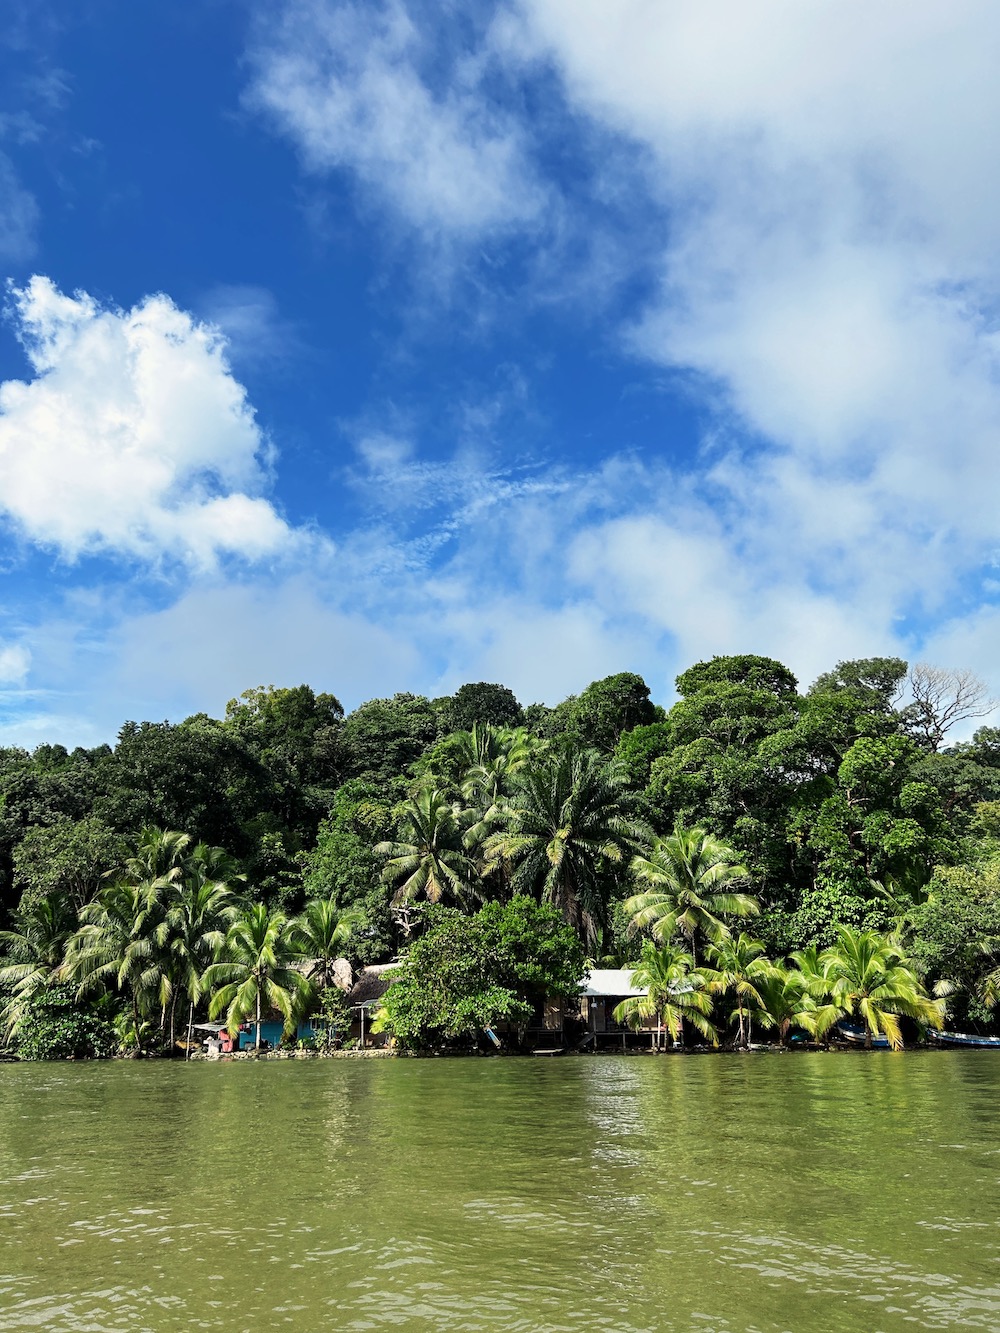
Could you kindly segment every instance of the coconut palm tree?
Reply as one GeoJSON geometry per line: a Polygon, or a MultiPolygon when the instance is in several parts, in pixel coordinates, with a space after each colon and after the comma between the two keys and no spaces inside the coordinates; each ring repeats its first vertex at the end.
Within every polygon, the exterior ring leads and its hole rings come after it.
{"type": "Polygon", "coordinates": [[[915,971],[907,963],[897,942],[876,932],[857,930],[844,926],[838,929],[838,943],[820,954],[816,962],[823,982],[813,979],[812,987],[824,986],[827,1002],[816,1010],[813,1029],[822,1037],[840,1018],[859,1018],[866,1028],[865,1047],[870,1050],[874,1036],[884,1034],[894,1050],[903,1046],[899,1018],[904,1016],[936,1028],[943,1027],[944,1004],[927,995],[915,971]]]}
{"type": "Polygon", "coordinates": [[[242,886],[245,877],[236,873],[234,860],[222,849],[201,843],[197,845],[185,860],[160,929],[160,940],[167,954],[170,991],[170,1046],[174,1047],[176,1002],[180,993],[188,997],[187,1049],[190,1053],[195,1006],[203,993],[203,974],[222,949],[228,927],[238,912],[237,888],[242,886]]]}
{"type": "Polygon", "coordinates": [[[749,1046],[752,1016],[764,1008],[760,985],[772,969],[772,965],[764,956],[764,945],[741,932],[737,937],[728,936],[708,946],[707,954],[710,967],[702,969],[709,991],[718,994],[734,993],[737,1006],[730,1017],[738,1022],[737,1046],[749,1046]]]}
{"type": "Polygon", "coordinates": [[[170,996],[165,950],[158,933],[165,915],[164,892],[166,881],[159,877],[140,883],[118,883],[107,886],[80,913],[80,927],[68,941],[60,975],[77,983],[80,998],[107,986],[129,996],[137,1050],[142,1053],[142,1017],[148,1013],[154,1001],[159,1001],[162,1015],[170,996]]]}
{"type": "Polygon", "coordinates": [[[658,1017],[677,1046],[682,1041],[684,1021],[688,1022],[715,1046],[719,1035],[710,1020],[713,1004],[704,976],[693,968],[692,955],[675,943],[659,947],[647,940],[643,945],[639,960],[632,970],[632,987],[646,988],[647,994],[625,999],[612,1011],[616,1020],[637,1028],[642,1020],[658,1017]]]}
{"type": "Polygon", "coordinates": [[[31,999],[45,986],[55,981],[63,961],[67,941],[76,925],[76,917],[68,900],[63,894],[52,894],[38,901],[27,912],[14,914],[13,929],[0,932],[0,948],[7,960],[0,968],[0,986],[11,987],[11,994],[0,1016],[5,1039],[16,1036],[31,999]]]}
{"type": "Polygon", "coordinates": [[[240,1024],[252,1018],[256,1026],[255,1048],[260,1051],[262,1014],[267,1010],[277,1010],[283,1015],[286,1034],[294,1031],[296,1021],[305,1009],[313,993],[312,982],[293,965],[299,955],[288,920],[280,910],[270,910],[265,904],[255,903],[248,907],[227,930],[220,960],[209,965],[202,978],[203,987],[213,991],[209,1012],[213,1019],[224,1013],[230,1035],[237,1035],[240,1024]]]}
{"type": "Polygon", "coordinates": [[[607,915],[607,871],[622,863],[649,832],[632,814],[621,771],[594,750],[581,750],[564,743],[518,774],[503,814],[503,827],[487,839],[485,852],[488,863],[504,862],[510,869],[513,891],[535,896],[556,906],[592,949],[607,915]]]}
{"type": "Polygon", "coordinates": [[[123,874],[117,877],[121,881],[139,884],[157,885],[161,890],[181,877],[186,860],[190,857],[192,840],[190,835],[177,831],[148,827],[141,832],[135,852],[126,862],[123,874]]]}
{"type": "Polygon", "coordinates": [[[698,936],[704,936],[713,943],[721,942],[731,933],[723,917],[747,917],[759,913],[759,905],[755,897],[734,888],[734,884],[749,877],[747,869],[737,862],[733,850],[701,828],[684,829],[679,824],[671,836],[654,838],[649,856],[636,856],[631,864],[632,876],[643,889],[625,902],[625,909],[632,917],[632,930],[648,929],[655,942],[666,944],[679,932],[685,937],[696,962],[698,936]]]}
{"type": "Polygon", "coordinates": [[[80,927],[68,942],[61,976],[78,982],[81,997],[105,985],[129,996],[132,1009],[132,1029],[140,1054],[144,1027],[139,1018],[148,1015],[155,1001],[159,1003],[161,1035],[165,1033],[174,995],[174,977],[167,917],[176,900],[191,856],[191,836],[180,832],[147,827],[140,836],[135,852],[127,861],[121,875],[80,910],[80,927]]]}
{"type": "Polygon", "coordinates": [[[381,878],[389,884],[397,884],[394,903],[407,904],[422,896],[434,904],[450,896],[463,906],[477,893],[474,886],[474,868],[462,844],[460,812],[439,789],[424,785],[401,807],[399,840],[378,843],[373,851],[386,859],[381,878]]]}
{"type": "Polygon", "coordinates": [[[320,992],[335,982],[334,963],[342,957],[346,946],[361,919],[361,912],[357,909],[339,908],[334,897],[326,899],[315,899],[308,902],[303,913],[292,921],[291,926],[297,949],[307,961],[304,968],[305,974],[320,992]]]}
{"type": "Polygon", "coordinates": [[[772,965],[753,982],[760,1002],[751,1019],[763,1028],[777,1031],[780,1045],[787,1046],[793,1026],[811,1033],[814,1029],[815,1002],[811,996],[806,976],[800,971],[772,965]]]}

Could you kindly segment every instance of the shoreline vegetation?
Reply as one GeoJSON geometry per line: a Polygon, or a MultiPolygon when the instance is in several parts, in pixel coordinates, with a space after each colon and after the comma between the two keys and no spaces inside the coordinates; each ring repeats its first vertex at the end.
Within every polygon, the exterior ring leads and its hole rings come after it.
{"type": "Polygon", "coordinates": [[[231,701],[221,721],[200,714],[179,724],[126,722],[115,747],[0,749],[0,1057],[26,1060],[161,1056],[202,1059],[204,1032],[250,1033],[251,1058],[597,1051],[601,1038],[620,1038],[620,1053],[822,1049],[850,1037],[859,1047],[917,1045],[943,1027],[992,1034],[1000,988],[1000,730],[981,725],[969,742],[949,743],[949,731],[993,711],[982,684],[969,674],[879,657],[839,663],[802,692],[789,669],[770,658],[741,654],[699,663],[677,677],[678,701],[667,710],[653,703],[643,678],[628,672],[607,677],[553,708],[521,704],[506,686],[473,682],[440,700],[400,693],[345,713],[334,696],[307,687],[253,689],[231,701]],[[580,993],[590,973],[626,978],[601,1003],[580,993]],[[279,1024],[284,1049],[265,1052],[264,1025],[279,1024]]]}

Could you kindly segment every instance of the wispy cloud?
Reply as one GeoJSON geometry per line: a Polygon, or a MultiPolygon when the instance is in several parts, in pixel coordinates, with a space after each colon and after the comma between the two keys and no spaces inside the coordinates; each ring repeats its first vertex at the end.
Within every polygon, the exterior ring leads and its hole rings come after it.
{"type": "Polygon", "coordinates": [[[267,288],[252,284],[218,284],[209,290],[199,303],[199,312],[205,321],[220,329],[225,339],[227,360],[240,367],[249,367],[258,372],[265,368],[287,368],[308,357],[307,349],[295,323],[282,315],[275,295],[267,288]]]}
{"type": "Polygon", "coordinates": [[[29,259],[35,252],[39,209],[34,196],[21,182],[9,158],[0,151],[0,260],[7,262],[19,262],[29,259]]]}
{"type": "Polygon", "coordinates": [[[279,15],[261,19],[250,57],[257,73],[248,99],[296,144],[311,171],[348,170],[365,192],[431,237],[478,236],[533,224],[545,206],[546,192],[531,165],[525,124],[483,95],[483,85],[490,71],[478,60],[442,52],[426,15],[413,15],[403,0],[293,0],[279,15]]]}

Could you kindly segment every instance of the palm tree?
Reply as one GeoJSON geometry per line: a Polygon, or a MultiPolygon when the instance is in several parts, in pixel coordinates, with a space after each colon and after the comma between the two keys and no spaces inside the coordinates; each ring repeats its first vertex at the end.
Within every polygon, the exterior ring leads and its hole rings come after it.
{"type": "Polygon", "coordinates": [[[639,960],[632,970],[632,987],[647,989],[647,994],[625,999],[613,1011],[615,1020],[637,1028],[643,1019],[658,1017],[677,1046],[682,1041],[684,1021],[688,1022],[715,1046],[718,1040],[717,1032],[710,1020],[713,1005],[704,977],[692,967],[692,955],[675,943],[659,947],[645,940],[639,960]]]}
{"type": "Polygon", "coordinates": [[[741,932],[736,938],[728,936],[709,946],[707,951],[712,970],[703,969],[709,991],[722,994],[734,992],[737,1006],[730,1017],[738,1020],[737,1046],[749,1046],[752,1015],[764,1008],[760,986],[773,967],[764,956],[764,945],[741,932]]]}
{"type": "Polygon", "coordinates": [[[759,913],[759,905],[755,897],[733,888],[733,883],[748,878],[747,868],[735,862],[735,852],[702,828],[685,829],[679,825],[669,837],[654,838],[649,856],[635,856],[631,868],[633,876],[644,889],[626,901],[625,910],[632,915],[632,930],[649,929],[653,940],[668,944],[678,931],[687,939],[693,958],[697,960],[697,938],[701,935],[716,944],[731,933],[722,917],[746,917],[759,913]]]}
{"type": "Polygon", "coordinates": [[[235,872],[235,863],[223,849],[202,843],[196,846],[183,864],[181,879],[175,883],[175,891],[160,928],[160,939],[168,954],[171,995],[170,1020],[170,1046],[174,1047],[176,1002],[179,993],[187,994],[189,1002],[187,1033],[187,1052],[189,1056],[192,1038],[194,1010],[203,990],[203,973],[221,950],[227,930],[238,910],[234,888],[245,879],[235,872]]]}
{"type": "Polygon", "coordinates": [[[822,1036],[842,1017],[858,1017],[866,1027],[865,1047],[870,1050],[874,1036],[884,1034],[894,1050],[902,1047],[899,1017],[905,1016],[936,1028],[943,1027],[944,1003],[931,999],[924,990],[916,973],[906,962],[897,942],[872,931],[863,931],[844,926],[838,929],[838,943],[821,954],[817,960],[821,984],[814,971],[812,982],[814,988],[822,984],[828,1002],[816,1011],[814,1022],[817,1035],[822,1036]]]}
{"type": "Polygon", "coordinates": [[[176,831],[147,827],[141,832],[135,854],[126,861],[124,872],[117,878],[121,881],[137,884],[156,885],[160,892],[181,877],[185,863],[191,854],[191,835],[176,831]]]}
{"type": "Polygon", "coordinates": [[[472,894],[473,867],[462,845],[459,813],[439,789],[424,785],[401,808],[399,841],[377,843],[373,851],[387,860],[382,872],[384,882],[398,885],[393,902],[406,905],[421,896],[434,904],[449,895],[463,906],[472,894]]]}
{"type": "Polygon", "coordinates": [[[327,899],[315,899],[308,902],[304,911],[291,924],[298,950],[307,961],[303,972],[321,992],[335,982],[334,963],[343,956],[344,949],[361,919],[361,913],[357,908],[341,909],[333,896],[327,899]]]}
{"type": "Polygon", "coordinates": [[[509,729],[486,724],[481,728],[475,723],[470,732],[463,734],[463,775],[460,783],[463,798],[478,809],[486,810],[510,794],[513,779],[537,750],[540,743],[523,728],[509,729]]]}
{"type": "Polygon", "coordinates": [[[754,982],[760,1003],[752,1018],[763,1028],[777,1030],[780,1044],[786,1047],[793,1026],[810,1032],[814,1030],[814,1016],[816,1005],[810,993],[808,978],[801,972],[775,965],[770,967],[754,982]]]}
{"type": "Polygon", "coordinates": [[[148,1012],[154,999],[159,1001],[163,1013],[170,993],[159,929],[165,914],[163,898],[164,880],[158,878],[142,883],[119,883],[110,885],[80,911],[80,929],[69,939],[60,975],[79,982],[78,995],[82,997],[106,985],[129,995],[138,1053],[142,1050],[140,1014],[148,1012]]]}
{"type": "Polygon", "coordinates": [[[478,872],[484,876],[501,872],[504,867],[501,861],[487,861],[485,854],[485,842],[501,820],[516,777],[542,745],[523,728],[507,729],[487,724],[481,728],[475,723],[470,732],[463,735],[465,768],[460,786],[462,797],[468,803],[467,823],[462,843],[476,859],[478,872]]]}
{"type": "Polygon", "coordinates": [[[0,1018],[6,1040],[17,1035],[31,999],[43,988],[55,980],[63,960],[67,942],[76,924],[75,915],[66,897],[60,894],[51,894],[35,903],[28,912],[14,914],[13,930],[0,932],[0,948],[8,960],[0,969],[0,986],[13,988],[0,1018]]]}
{"type": "Polygon", "coordinates": [[[505,862],[512,870],[512,888],[555,905],[592,949],[600,928],[607,923],[607,870],[620,864],[649,831],[629,813],[623,778],[617,766],[608,764],[597,751],[577,749],[565,743],[519,773],[503,815],[504,827],[487,839],[485,851],[489,863],[505,862]]]}
{"type": "Polygon", "coordinates": [[[316,899],[308,902],[303,913],[291,923],[294,942],[304,961],[302,969],[318,995],[318,1005],[326,1035],[326,1043],[330,1045],[338,1027],[346,1020],[350,1024],[344,989],[338,987],[335,964],[343,957],[345,948],[363,917],[359,908],[339,908],[333,896],[326,899],[316,899]]]}
{"type": "Polygon", "coordinates": [[[228,880],[236,881],[234,862],[223,849],[201,844],[193,847],[189,834],[147,827],[119,878],[80,912],[81,927],[69,942],[63,973],[79,980],[81,995],[105,983],[131,993],[133,1013],[132,1031],[141,1034],[140,1011],[145,1015],[155,998],[159,1003],[161,1037],[166,1035],[168,1015],[170,1047],[174,1045],[176,1004],[179,992],[186,992],[190,998],[189,1037],[194,1003],[200,993],[198,978],[220,943],[232,909],[232,892],[228,880]]]}
{"type": "Polygon", "coordinates": [[[293,964],[298,955],[288,920],[280,910],[271,911],[264,903],[254,903],[230,927],[225,938],[221,960],[209,965],[202,978],[204,987],[216,990],[210,1003],[210,1015],[214,1018],[225,1011],[228,1032],[235,1037],[241,1024],[252,1017],[256,1025],[256,1050],[260,1052],[262,1011],[266,1007],[282,1013],[286,1035],[291,1032],[312,995],[312,984],[293,964]]]}

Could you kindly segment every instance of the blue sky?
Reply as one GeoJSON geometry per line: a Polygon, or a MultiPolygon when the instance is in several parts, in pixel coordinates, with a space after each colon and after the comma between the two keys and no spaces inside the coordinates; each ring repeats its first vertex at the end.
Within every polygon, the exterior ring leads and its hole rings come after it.
{"type": "Polygon", "coordinates": [[[980,672],[1000,694],[996,484],[1000,407],[997,10],[991,3],[827,2],[513,0],[481,5],[392,0],[46,5],[16,4],[0,42],[0,272],[8,279],[0,352],[0,741],[90,743],[111,738],[124,718],[182,718],[262,682],[332,689],[347,706],[403,688],[439,695],[477,678],[508,682],[523,701],[554,701],[615,670],[639,670],[666,703],[676,671],[711,653],[753,651],[780,657],[806,682],[841,658],[888,652],[980,672]]]}

